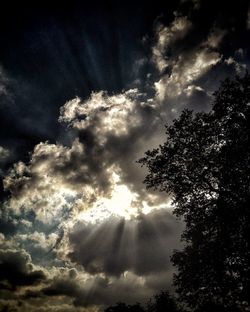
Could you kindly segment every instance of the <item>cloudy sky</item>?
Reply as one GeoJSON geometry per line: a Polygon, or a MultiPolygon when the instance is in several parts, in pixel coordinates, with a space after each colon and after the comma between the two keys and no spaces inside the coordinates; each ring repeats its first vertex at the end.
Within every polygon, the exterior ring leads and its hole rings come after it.
{"type": "Polygon", "coordinates": [[[128,303],[144,302],[151,296],[163,289],[171,291],[173,268],[169,260],[172,250],[181,248],[180,237],[184,224],[173,216],[170,195],[147,190],[142,182],[146,173],[136,161],[148,150],[164,142],[164,125],[171,122],[185,107],[197,111],[209,111],[214,92],[224,78],[243,74],[249,66],[250,3],[246,1],[166,0],[163,5],[155,1],[92,1],[72,2],[66,6],[60,3],[46,4],[10,3],[0,9],[0,175],[1,179],[0,194],[1,199],[0,222],[0,311],[60,312],[81,311],[100,311],[106,306],[122,300],[128,303]]]}

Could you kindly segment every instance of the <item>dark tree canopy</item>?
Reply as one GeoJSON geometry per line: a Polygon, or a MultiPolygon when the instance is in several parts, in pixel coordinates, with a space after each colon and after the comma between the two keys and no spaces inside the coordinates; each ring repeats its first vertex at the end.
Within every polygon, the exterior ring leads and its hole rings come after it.
{"type": "Polygon", "coordinates": [[[250,203],[250,143],[249,138],[250,116],[250,76],[248,72],[244,77],[224,81],[219,89],[214,95],[214,103],[212,109],[209,113],[194,113],[188,110],[183,111],[179,118],[175,120],[172,125],[166,126],[166,142],[158,148],[147,152],[139,162],[147,167],[149,172],[145,179],[147,187],[164,191],[172,195],[175,215],[185,218],[186,228],[182,237],[186,244],[182,251],[175,251],[172,260],[178,271],[175,277],[174,283],[181,300],[194,309],[202,311],[202,307],[220,306],[222,312],[225,307],[229,311],[246,311],[250,306],[250,203]]]}
{"type": "Polygon", "coordinates": [[[168,292],[164,291],[160,292],[162,293],[156,294],[153,298],[152,297],[148,303],[147,308],[147,312],[179,312],[181,311],[177,304],[175,300],[176,299],[171,296],[170,296],[168,292]]]}
{"type": "Polygon", "coordinates": [[[145,312],[145,311],[142,306],[138,303],[137,303],[133,305],[128,305],[122,302],[120,302],[115,305],[111,306],[107,308],[106,308],[104,312],[145,312]]]}
{"type": "Polygon", "coordinates": [[[141,304],[137,303],[133,305],[127,305],[126,303],[120,302],[115,305],[106,308],[104,312],[181,312],[181,311],[176,302],[174,297],[172,297],[167,291],[163,291],[151,298],[148,302],[145,308],[143,308],[141,304]]]}

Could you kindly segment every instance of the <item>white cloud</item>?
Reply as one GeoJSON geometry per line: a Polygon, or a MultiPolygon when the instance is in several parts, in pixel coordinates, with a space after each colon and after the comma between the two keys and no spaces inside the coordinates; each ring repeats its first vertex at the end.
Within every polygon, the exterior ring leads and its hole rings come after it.
{"type": "Polygon", "coordinates": [[[162,101],[166,99],[173,98],[177,97],[181,95],[184,89],[188,88],[188,86],[192,84],[199,78],[206,73],[210,68],[216,64],[221,60],[221,56],[216,52],[212,52],[206,49],[200,49],[195,51],[190,55],[180,55],[175,63],[173,63],[171,74],[163,76],[159,81],[155,83],[155,87],[159,100],[162,101]]]}
{"type": "Polygon", "coordinates": [[[221,60],[222,56],[216,51],[226,33],[225,30],[213,27],[206,40],[202,41],[192,47],[185,48],[185,45],[181,45],[182,41],[192,28],[192,24],[187,17],[177,16],[169,27],[165,27],[160,23],[156,28],[156,42],[152,50],[153,52],[152,59],[160,73],[160,77],[158,81],[155,81],[154,85],[156,92],[156,100],[161,101],[175,99],[185,94],[184,90],[188,90],[189,86],[194,85],[197,80],[204,75],[215,65],[221,60]],[[168,68],[168,72],[164,73],[165,68],[168,68]]]}
{"type": "Polygon", "coordinates": [[[214,49],[218,48],[223,39],[227,32],[225,32],[227,31],[222,29],[216,28],[214,28],[210,33],[208,36],[207,40],[204,42],[204,46],[207,46],[214,49]]]}
{"type": "Polygon", "coordinates": [[[169,65],[168,59],[166,58],[165,54],[168,48],[170,48],[172,44],[176,41],[182,39],[187,33],[190,29],[192,24],[191,23],[187,18],[188,17],[176,17],[175,19],[169,27],[165,27],[161,24],[158,24],[158,25],[156,29],[156,40],[157,40],[156,44],[153,48],[152,50],[153,56],[153,61],[155,62],[157,69],[158,67],[159,72],[163,72],[165,68],[169,65]]]}
{"type": "Polygon", "coordinates": [[[205,92],[205,90],[199,86],[193,85],[189,85],[185,90],[184,88],[184,92],[188,97],[192,96],[195,91],[201,92],[205,92]]]}
{"type": "Polygon", "coordinates": [[[132,89],[120,94],[110,96],[104,91],[92,93],[89,99],[85,101],[81,101],[78,97],[66,103],[61,109],[59,121],[67,123],[71,126],[81,130],[92,126],[95,134],[99,139],[105,140],[105,135],[111,135],[119,136],[126,135],[133,127],[137,127],[141,122],[140,117],[136,112],[138,103],[136,100],[138,89],[132,89]]]}
{"type": "Polygon", "coordinates": [[[63,168],[70,164],[70,158],[75,153],[80,153],[82,150],[82,146],[78,141],[74,141],[70,149],[59,144],[40,143],[35,147],[29,164],[27,165],[22,162],[14,164],[13,168],[3,180],[4,189],[11,192],[11,196],[6,205],[18,212],[22,210],[34,210],[39,220],[46,222],[54,221],[52,220],[58,213],[62,213],[63,209],[69,209],[74,199],[77,195],[77,186],[73,184],[68,183],[70,176],[65,177],[63,172],[60,172],[59,168],[63,168]]]}
{"type": "Polygon", "coordinates": [[[28,241],[32,246],[32,247],[37,248],[44,249],[42,250],[49,251],[51,248],[51,246],[55,245],[56,241],[58,237],[55,233],[52,233],[48,235],[42,232],[34,231],[36,232],[25,234],[20,234],[15,236],[16,241],[20,242],[22,244],[27,244],[28,241]]]}

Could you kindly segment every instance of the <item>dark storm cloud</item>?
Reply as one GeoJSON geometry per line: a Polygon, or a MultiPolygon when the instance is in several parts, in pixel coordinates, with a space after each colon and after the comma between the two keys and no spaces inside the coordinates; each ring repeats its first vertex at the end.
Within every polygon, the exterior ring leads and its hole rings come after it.
{"type": "Polygon", "coordinates": [[[179,236],[182,226],[172,216],[167,210],[158,210],[146,215],[141,215],[135,220],[127,220],[115,218],[111,218],[98,224],[76,224],[72,231],[69,235],[70,247],[74,250],[69,253],[69,257],[72,261],[82,265],[87,272],[94,274],[103,272],[108,275],[118,276],[126,271],[131,271],[138,275],[144,276],[153,273],[165,271],[170,269],[170,256],[173,250],[178,244],[179,236]]]}
{"type": "MultiPolygon", "coordinates": [[[[17,298],[22,302],[37,302],[41,301],[50,303],[50,307],[53,311],[53,301],[59,300],[62,302],[73,304],[75,308],[80,307],[87,307],[104,308],[104,306],[114,304],[119,301],[125,301],[132,304],[136,303],[139,300],[144,303],[154,292],[155,288],[148,287],[142,278],[130,272],[126,272],[125,274],[118,277],[111,277],[100,275],[91,276],[85,273],[82,276],[82,272],[74,270],[72,275],[73,269],[69,270],[64,269],[64,273],[59,271],[55,276],[39,289],[27,290],[17,298]]],[[[151,275],[155,276],[155,279],[157,275],[151,275]]]]}
{"type": "Polygon", "coordinates": [[[9,289],[15,290],[19,286],[26,286],[35,285],[46,279],[46,277],[43,271],[34,269],[31,263],[31,259],[28,253],[23,250],[15,250],[7,249],[0,251],[0,278],[2,285],[9,289]]]}
{"type": "Polygon", "coordinates": [[[92,306],[102,306],[114,304],[117,302],[124,301],[128,303],[135,303],[139,300],[143,302],[150,296],[152,295],[152,291],[146,288],[139,282],[135,276],[131,275],[132,276],[121,277],[117,279],[113,280],[106,278],[101,277],[97,277],[92,280],[87,280],[83,286],[78,282],[74,280],[64,279],[55,279],[51,286],[50,286],[42,290],[43,295],[49,296],[51,297],[56,296],[60,296],[64,295],[73,299],[73,304],[77,307],[81,306],[85,307],[92,306]]]}

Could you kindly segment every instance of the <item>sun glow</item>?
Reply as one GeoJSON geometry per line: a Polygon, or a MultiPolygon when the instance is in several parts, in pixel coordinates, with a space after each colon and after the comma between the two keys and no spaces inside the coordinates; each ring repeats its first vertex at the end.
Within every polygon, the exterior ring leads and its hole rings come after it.
{"type": "Polygon", "coordinates": [[[130,191],[130,190],[126,185],[122,184],[115,184],[112,192],[110,196],[101,198],[96,201],[91,208],[86,211],[81,212],[78,217],[82,220],[89,222],[93,222],[113,216],[118,216],[129,220],[132,216],[136,216],[138,213],[138,208],[133,205],[133,202],[137,200],[138,195],[130,191]]]}
{"type": "MultiPolygon", "coordinates": [[[[123,218],[129,220],[136,217],[141,214],[147,214],[156,209],[163,209],[161,208],[171,209],[170,201],[163,204],[153,205],[145,200],[142,201],[139,195],[131,190],[128,185],[122,184],[119,175],[113,172],[113,188],[112,193],[106,196],[99,197],[93,204],[82,211],[78,214],[77,219],[82,220],[88,222],[97,222],[104,219],[108,218],[111,216],[123,218]]],[[[150,198],[150,194],[148,197],[150,201],[154,200],[153,195],[150,198]]]]}

